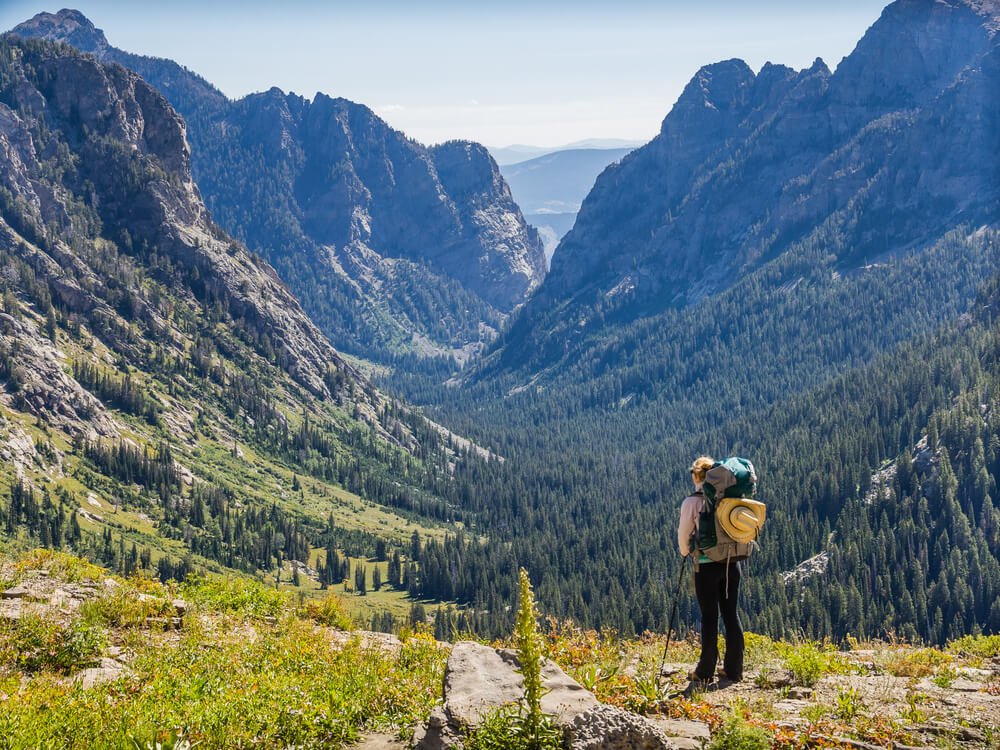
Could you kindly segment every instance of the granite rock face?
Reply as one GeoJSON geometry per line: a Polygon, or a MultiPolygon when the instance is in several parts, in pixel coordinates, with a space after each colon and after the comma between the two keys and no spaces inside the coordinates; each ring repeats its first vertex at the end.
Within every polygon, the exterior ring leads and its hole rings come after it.
{"type": "Polygon", "coordinates": [[[552,331],[571,329],[577,318],[600,315],[622,321],[688,305],[725,289],[764,264],[809,246],[823,248],[843,271],[925,246],[955,227],[994,224],[1000,219],[1000,42],[997,2],[901,0],[890,5],[833,73],[821,59],[802,71],[768,63],[756,73],[740,59],[707,65],[693,77],[664,121],[658,136],[604,171],[583,204],[575,225],[555,251],[549,275],[505,339],[508,363],[532,359],[552,331]]]}
{"type": "Polygon", "coordinates": [[[528,298],[545,275],[542,239],[525,222],[493,160],[481,145],[458,141],[427,148],[405,137],[363,105],[318,93],[311,101],[275,88],[231,102],[207,82],[171,61],[131,54],[110,46],[103,33],[77,11],[63,10],[56,14],[42,13],[13,29],[19,35],[67,42],[106,61],[115,61],[135,71],[159,89],[187,120],[194,174],[210,210],[222,227],[274,264],[313,318],[337,346],[378,357],[392,351],[410,351],[422,356],[454,355],[460,363],[491,341],[509,313],[528,298]]]}
{"type": "Polygon", "coordinates": [[[62,429],[71,434],[89,438],[117,435],[117,427],[101,402],[79,384],[63,367],[61,354],[33,321],[16,318],[6,313],[0,313],[0,353],[15,358],[16,364],[8,379],[8,388],[0,394],[0,402],[10,407],[37,415],[49,424],[62,429]]]}
{"type": "Polygon", "coordinates": [[[225,310],[242,332],[247,346],[282,367],[309,397],[354,404],[356,416],[387,436],[377,416],[386,399],[333,349],[271,267],[213,224],[192,178],[184,122],[164,97],[136,74],[118,65],[106,65],[67,47],[6,37],[5,87],[0,93],[0,247],[4,288],[34,305],[31,314],[4,314],[0,320],[0,354],[16,365],[13,380],[5,373],[9,401],[73,435],[111,435],[117,432],[101,403],[74,380],[69,361],[44,334],[46,307],[56,307],[67,320],[84,326],[123,361],[143,368],[152,343],[183,357],[187,346],[184,329],[173,318],[178,307],[225,310]]]}

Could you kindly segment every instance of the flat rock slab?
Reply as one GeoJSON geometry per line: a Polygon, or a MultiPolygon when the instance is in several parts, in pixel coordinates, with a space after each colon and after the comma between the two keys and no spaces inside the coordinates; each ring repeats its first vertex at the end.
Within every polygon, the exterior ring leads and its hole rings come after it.
{"type": "MultiPolygon", "coordinates": [[[[453,649],[445,671],[443,708],[432,713],[427,727],[417,731],[416,746],[422,750],[439,750],[457,747],[461,733],[475,730],[490,712],[504,705],[517,703],[523,696],[523,682],[515,651],[498,650],[473,642],[458,642],[453,649]]],[[[552,716],[556,725],[563,731],[565,747],[571,750],[681,750],[689,747],[678,737],[675,743],[652,721],[619,708],[601,703],[551,661],[544,661],[541,676],[546,693],[542,699],[542,711],[552,716]]]]}
{"type": "Polygon", "coordinates": [[[806,700],[786,699],[774,703],[773,707],[776,712],[787,715],[800,715],[803,710],[812,703],[806,700]]]}
{"type": "Polygon", "coordinates": [[[710,739],[710,728],[708,724],[703,722],[683,719],[674,719],[663,717],[648,717],[655,725],[669,737],[680,737],[706,741],[710,739]]]}
{"type": "Polygon", "coordinates": [[[0,594],[0,598],[5,599],[18,599],[39,602],[45,602],[49,601],[49,596],[47,592],[27,586],[22,585],[18,585],[4,591],[0,594]]]}
{"type": "Polygon", "coordinates": [[[684,737],[667,737],[668,747],[672,750],[702,750],[705,746],[705,742],[684,737]]]}
{"type": "Polygon", "coordinates": [[[402,647],[402,643],[398,637],[392,634],[372,631],[335,631],[330,634],[331,643],[342,647],[351,641],[357,639],[362,649],[381,651],[388,653],[398,653],[402,647]]]}
{"type": "Polygon", "coordinates": [[[355,745],[350,746],[349,750],[405,750],[409,747],[393,735],[380,733],[368,735],[355,745]]]}
{"type": "MultiPolygon", "coordinates": [[[[515,653],[509,649],[501,651],[473,642],[457,642],[448,660],[444,681],[445,711],[451,724],[457,727],[474,727],[480,724],[488,712],[504,704],[517,702],[523,694],[523,678],[516,670],[519,666],[515,653]]],[[[550,661],[545,661],[541,675],[546,693],[541,700],[543,712],[554,716],[559,724],[570,721],[574,716],[600,704],[597,699],[550,661]]]]}
{"type": "Polygon", "coordinates": [[[79,683],[84,690],[114,681],[126,673],[128,667],[113,658],[103,657],[98,666],[85,669],[75,675],[74,680],[79,683]]]}
{"type": "Polygon", "coordinates": [[[951,690],[963,692],[977,692],[985,688],[984,683],[973,681],[964,677],[959,677],[953,681],[950,687],[951,690]]]}

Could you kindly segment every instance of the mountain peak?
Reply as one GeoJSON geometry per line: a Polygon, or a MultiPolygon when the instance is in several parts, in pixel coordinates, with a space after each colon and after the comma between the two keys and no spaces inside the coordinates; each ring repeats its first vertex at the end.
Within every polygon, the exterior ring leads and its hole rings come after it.
{"type": "Polygon", "coordinates": [[[753,82],[755,75],[749,65],[741,59],[731,59],[702,66],[681,94],[681,100],[688,98],[695,99],[700,103],[722,106],[739,99],[742,92],[753,82]]]}
{"type": "Polygon", "coordinates": [[[28,36],[67,43],[84,52],[100,55],[108,49],[109,45],[103,31],[99,29],[80,11],[73,9],[63,9],[56,13],[42,12],[15,27],[11,32],[21,36],[28,36]]]}
{"type": "Polygon", "coordinates": [[[885,8],[877,21],[868,29],[851,54],[842,61],[832,79],[833,99],[842,103],[867,107],[874,103],[885,110],[917,107],[929,96],[935,96],[975,59],[989,50],[1000,25],[1000,3],[995,0],[897,0],[885,8]]]}

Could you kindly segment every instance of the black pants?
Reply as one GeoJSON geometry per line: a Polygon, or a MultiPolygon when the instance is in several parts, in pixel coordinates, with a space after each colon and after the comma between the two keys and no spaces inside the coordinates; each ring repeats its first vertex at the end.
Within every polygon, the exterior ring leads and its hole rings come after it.
{"type": "Polygon", "coordinates": [[[700,563],[695,575],[695,589],[702,616],[701,636],[702,650],[695,672],[699,678],[709,680],[713,678],[718,657],[718,623],[720,612],[724,623],[726,650],[723,668],[730,679],[742,679],[743,667],[744,637],[737,610],[738,593],[740,580],[740,567],[738,562],[719,563],[700,563]],[[728,571],[728,597],[727,592],[727,567],[728,571]]]}

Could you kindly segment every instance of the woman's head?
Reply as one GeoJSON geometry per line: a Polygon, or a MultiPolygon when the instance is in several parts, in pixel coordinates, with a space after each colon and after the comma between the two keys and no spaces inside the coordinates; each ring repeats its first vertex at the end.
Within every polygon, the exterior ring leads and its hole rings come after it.
{"type": "Polygon", "coordinates": [[[696,486],[700,486],[704,481],[708,470],[714,465],[715,461],[713,458],[706,456],[701,456],[692,463],[690,470],[692,480],[696,486]]]}

